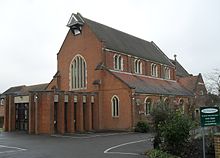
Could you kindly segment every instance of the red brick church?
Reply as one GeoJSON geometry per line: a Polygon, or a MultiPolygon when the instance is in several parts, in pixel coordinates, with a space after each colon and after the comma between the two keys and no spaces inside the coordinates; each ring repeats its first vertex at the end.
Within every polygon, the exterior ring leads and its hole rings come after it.
{"type": "MultiPolygon", "coordinates": [[[[78,13],[72,15],[67,25],[70,28],[57,55],[57,71],[50,83],[40,85],[11,87],[1,95],[1,104],[5,106],[4,125],[5,131],[23,130],[32,133],[39,134],[68,133],[92,131],[115,130],[132,130],[138,121],[143,120],[150,121],[150,114],[154,107],[161,102],[172,108],[178,108],[184,113],[188,114],[192,112],[196,114],[197,105],[195,99],[196,96],[204,97],[207,92],[201,75],[197,76],[192,76],[175,60],[170,60],[154,42],[149,42],[120,31],[88,19],[78,13]]],[[[198,105],[203,106],[204,102],[198,105]]]]}

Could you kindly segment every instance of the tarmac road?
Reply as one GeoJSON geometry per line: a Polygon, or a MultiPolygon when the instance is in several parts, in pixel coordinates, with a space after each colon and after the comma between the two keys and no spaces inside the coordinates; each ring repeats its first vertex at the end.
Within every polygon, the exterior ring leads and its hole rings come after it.
{"type": "Polygon", "coordinates": [[[30,135],[23,133],[14,132],[12,133],[4,133],[0,135],[0,158],[142,158],[146,157],[142,154],[147,150],[152,148],[152,142],[149,140],[152,138],[152,134],[134,133],[95,133],[87,134],[61,135],[55,135],[51,136],[45,135],[30,135]]]}

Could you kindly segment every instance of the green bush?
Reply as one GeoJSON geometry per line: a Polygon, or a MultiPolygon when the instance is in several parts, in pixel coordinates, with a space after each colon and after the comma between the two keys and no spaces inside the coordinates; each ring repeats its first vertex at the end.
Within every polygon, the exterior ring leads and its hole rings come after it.
{"type": "Polygon", "coordinates": [[[160,150],[153,149],[155,150],[152,150],[148,152],[147,151],[147,156],[150,158],[179,158],[177,157],[167,153],[160,150]]]}
{"type": "Polygon", "coordinates": [[[139,121],[136,126],[135,128],[135,132],[138,132],[145,133],[149,131],[149,126],[146,122],[140,121],[139,121]]]}
{"type": "Polygon", "coordinates": [[[164,104],[160,102],[159,102],[156,107],[157,108],[154,108],[152,113],[151,114],[153,118],[154,124],[154,126],[157,133],[158,131],[158,125],[163,123],[167,120],[169,113],[170,115],[171,110],[167,108],[163,108],[165,107],[165,104],[164,104]]]}
{"type": "Polygon", "coordinates": [[[182,151],[182,150],[188,141],[190,136],[190,131],[192,127],[192,121],[183,115],[179,113],[174,112],[169,115],[167,121],[166,119],[165,123],[159,125],[159,130],[162,137],[164,141],[163,145],[162,145],[165,151],[167,151],[172,154],[176,155],[180,155],[182,151]]]}

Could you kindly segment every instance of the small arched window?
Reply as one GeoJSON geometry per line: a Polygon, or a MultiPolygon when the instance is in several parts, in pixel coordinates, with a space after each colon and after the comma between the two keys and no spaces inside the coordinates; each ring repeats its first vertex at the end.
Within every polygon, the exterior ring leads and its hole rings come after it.
{"type": "Polygon", "coordinates": [[[121,55],[116,54],[115,56],[114,54],[114,69],[117,70],[123,70],[123,57],[122,59],[121,55]]]}
{"type": "Polygon", "coordinates": [[[158,77],[158,70],[157,65],[153,63],[152,65],[151,63],[151,76],[156,77],[158,77]]]}
{"type": "Polygon", "coordinates": [[[135,59],[134,62],[134,72],[140,74],[142,74],[142,63],[139,59],[135,59]]]}
{"type": "Polygon", "coordinates": [[[147,115],[151,113],[152,111],[152,99],[147,97],[145,100],[144,108],[145,112],[145,115],[147,115]]]}
{"type": "Polygon", "coordinates": [[[200,90],[199,93],[200,96],[203,96],[204,95],[204,91],[202,90],[200,90]]]}
{"type": "Polygon", "coordinates": [[[179,100],[179,108],[182,114],[184,114],[185,110],[184,105],[184,101],[181,97],[179,100]]]}
{"type": "Polygon", "coordinates": [[[119,98],[117,96],[113,96],[111,100],[112,104],[112,117],[119,117],[119,98]]]}
{"type": "Polygon", "coordinates": [[[170,69],[167,67],[165,67],[164,70],[164,78],[166,79],[170,79],[170,69]]]}
{"type": "Polygon", "coordinates": [[[2,105],[3,107],[4,103],[4,99],[1,99],[0,101],[0,105],[2,105]]]}
{"type": "Polygon", "coordinates": [[[71,84],[70,83],[71,87],[71,91],[73,89],[84,89],[86,88],[86,84],[87,80],[86,81],[87,73],[87,68],[85,60],[81,55],[77,55],[77,57],[76,55],[71,63],[70,70],[71,74],[70,72],[71,84]]]}
{"type": "Polygon", "coordinates": [[[165,109],[170,109],[170,101],[167,97],[166,99],[165,97],[164,102],[165,109]]]}

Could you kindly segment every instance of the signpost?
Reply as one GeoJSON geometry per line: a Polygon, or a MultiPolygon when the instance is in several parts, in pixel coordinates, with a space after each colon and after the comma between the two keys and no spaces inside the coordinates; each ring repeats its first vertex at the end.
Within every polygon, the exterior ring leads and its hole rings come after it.
{"type": "Polygon", "coordinates": [[[219,124],[219,107],[200,107],[200,117],[203,136],[203,158],[205,158],[205,141],[204,134],[205,136],[204,131],[204,127],[211,126],[215,126],[219,124]]]}

